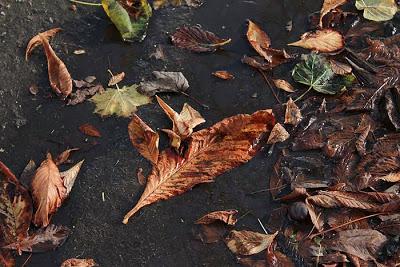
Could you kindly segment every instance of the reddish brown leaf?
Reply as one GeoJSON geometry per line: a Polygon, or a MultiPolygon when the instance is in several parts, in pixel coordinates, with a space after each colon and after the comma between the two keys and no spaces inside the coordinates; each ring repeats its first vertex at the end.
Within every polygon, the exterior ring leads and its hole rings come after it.
{"type": "Polygon", "coordinates": [[[279,89],[283,90],[287,92],[292,93],[294,92],[294,88],[293,87],[290,83],[285,80],[279,79],[274,79],[273,81],[276,87],[279,89]]]}
{"type": "Polygon", "coordinates": [[[70,258],[72,259],[65,260],[61,265],[61,267],[91,267],[98,266],[94,260],[92,259],[86,259],[70,258]]]}
{"type": "Polygon", "coordinates": [[[36,226],[43,227],[47,226],[50,220],[50,216],[61,206],[63,200],[66,196],[67,191],[63,183],[59,170],[57,166],[52,159],[49,153],[46,160],[42,162],[40,166],[37,170],[32,181],[31,188],[33,198],[36,211],[34,215],[33,222],[36,226]]]}
{"type": "Polygon", "coordinates": [[[265,51],[266,49],[267,51],[271,44],[271,40],[267,34],[256,24],[250,20],[248,22],[247,38],[252,47],[262,56],[266,59],[269,57],[265,51]]]}
{"type": "Polygon", "coordinates": [[[241,255],[251,255],[256,254],[268,248],[274,240],[278,232],[268,235],[250,231],[239,231],[233,230],[225,240],[225,242],[228,247],[234,254],[241,255]]]}
{"type": "Polygon", "coordinates": [[[320,12],[320,23],[319,21],[320,28],[323,28],[323,19],[325,15],[329,13],[329,12],[346,3],[348,1],[346,0],[324,0],[324,2],[322,8],[320,12]]]}
{"type": "Polygon", "coordinates": [[[57,166],[62,164],[66,162],[69,159],[71,152],[79,150],[79,148],[71,148],[73,149],[68,149],[64,151],[60,154],[59,154],[55,160],[56,161],[54,161],[57,166]]]}
{"type": "Polygon", "coordinates": [[[216,211],[205,215],[199,219],[194,223],[199,224],[209,224],[213,223],[217,221],[221,221],[227,224],[228,225],[235,225],[237,221],[236,214],[237,216],[238,211],[236,210],[227,210],[223,211],[216,211]]]}
{"type": "Polygon", "coordinates": [[[148,179],[147,185],[141,197],[135,207],[125,215],[123,222],[127,223],[130,217],[143,207],[158,201],[168,199],[174,196],[182,194],[198,184],[213,182],[215,177],[248,161],[253,157],[260,147],[258,143],[261,138],[272,129],[275,122],[274,116],[270,110],[261,110],[251,115],[243,114],[227,118],[207,129],[202,130],[195,133],[191,136],[189,141],[187,150],[182,157],[171,150],[166,150],[161,153],[157,164],[153,169],[148,179]]]}
{"type": "Polygon", "coordinates": [[[289,44],[287,45],[294,46],[298,46],[304,48],[318,51],[327,53],[334,52],[338,51],[344,48],[344,39],[342,35],[338,32],[334,30],[330,29],[323,30],[319,30],[314,33],[310,32],[306,33],[301,36],[301,40],[289,44]]]}
{"type": "Polygon", "coordinates": [[[212,73],[214,76],[224,80],[231,80],[235,78],[233,74],[232,74],[227,71],[222,70],[220,71],[216,71],[212,73]]]}
{"type": "Polygon", "coordinates": [[[290,98],[286,104],[285,120],[284,123],[286,124],[290,124],[295,126],[299,124],[302,121],[303,117],[299,108],[291,98],[290,98]]]}
{"type": "Polygon", "coordinates": [[[37,35],[32,38],[29,42],[26,49],[25,58],[27,62],[32,51],[38,46],[42,44],[42,41],[40,35],[41,35],[48,40],[53,37],[57,33],[62,29],[60,28],[55,28],[48,30],[37,35]]]}
{"type": "Polygon", "coordinates": [[[267,141],[267,144],[273,144],[283,142],[287,140],[290,136],[290,135],[286,130],[280,123],[276,123],[271,132],[267,141]]]}
{"type": "Polygon", "coordinates": [[[53,250],[59,246],[63,244],[70,234],[70,230],[65,226],[61,226],[49,225],[47,228],[40,229],[31,235],[24,239],[18,242],[13,243],[6,246],[3,248],[11,249],[19,251],[39,253],[48,251],[53,250]]]}
{"type": "Polygon", "coordinates": [[[215,52],[219,48],[231,42],[231,39],[224,39],[220,38],[213,33],[208,31],[203,30],[200,26],[194,26],[186,27],[186,26],[178,29],[171,37],[172,42],[176,47],[187,49],[196,52],[215,52]]]}
{"type": "Polygon", "coordinates": [[[114,75],[111,77],[108,83],[108,86],[112,86],[117,84],[123,80],[125,76],[125,72],[121,72],[121,73],[114,75]]]}
{"type": "Polygon", "coordinates": [[[94,126],[88,123],[82,124],[84,125],[79,126],[79,130],[84,134],[88,136],[97,137],[101,137],[101,134],[99,130],[94,126]]]}
{"type": "Polygon", "coordinates": [[[128,127],[128,132],[132,143],[134,147],[138,150],[141,155],[150,161],[154,164],[157,164],[159,153],[158,144],[159,146],[159,135],[155,132],[134,113],[132,119],[128,127]]]}

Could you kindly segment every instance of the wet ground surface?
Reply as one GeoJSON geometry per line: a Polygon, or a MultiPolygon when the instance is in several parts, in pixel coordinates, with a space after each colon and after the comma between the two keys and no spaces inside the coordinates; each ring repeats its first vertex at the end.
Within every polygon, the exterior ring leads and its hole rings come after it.
{"type": "MultiPolygon", "coordinates": [[[[178,95],[162,96],[166,101],[178,111],[185,101],[199,109],[208,122],[201,127],[206,127],[228,116],[269,108],[276,102],[259,74],[239,61],[243,54],[255,55],[245,39],[246,19],[252,19],[269,33],[274,47],[282,47],[290,41],[296,40],[306,29],[307,14],[319,10],[322,1],[280,0],[259,0],[255,1],[227,0],[209,1],[200,9],[170,8],[154,12],[145,42],[124,45],[101,8],[78,6],[77,12],[69,11],[69,1],[34,0],[0,0],[0,159],[19,175],[30,158],[40,163],[47,151],[56,154],[69,147],[82,147],[81,151],[73,154],[73,161],[86,160],[69,199],[53,218],[53,223],[66,225],[72,229],[72,234],[65,244],[54,252],[33,255],[27,266],[59,266],[62,261],[72,257],[93,258],[102,266],[236,266],[236,260],[222,242],[208,246],[195,239],[193,222],[205,213],[222,209],[237,209],[242,213],[251,212],[239,221],[236,228],[262,231],[256,218],[266,219],[273,207],[269,194],[248,195],[249,192],[267,188],[273,162],[264,151],[249,163],[221,176],[212,184],[200,185],[184,195],[146,207],[126,225],[121,224],[123,216],[137,201],[143,189],[136,180],[136,168],[143,167],[147,173],[151,167],[135,150],[130,143],[127,131],[128,120],[114,117],[103,119],[92,113],[94,106],[89,102],[73,107],[66,107],[62,101],[46,97],[50,93],[45,57],[39,48],[27,64],[24,59],[24,50],[27,42],[36,33],[55,27],[62,27],[63,31],[52,41],[54,49],[64,61],[74,79],[81,79],[94,74],[103,85],[108,79],[107,69],[126,72],[125,85],[151,78],[152,70],[182,71],[189,81],[191,95],[209,106],[209,110],[202,109],[189,99],[178,95]],[[222,37],[231,37],[233,41],[225,50],[212,54],[195,54],[172,47],[167,35],[183,24],[191,25],[198,24],[222,37]],[[84,137],[77,128],[87,121],[97,127],[103,135],[99,140],[84,137]],[[223,81],[211,76],[211,72],[222,69],[228,70],[237,77],[231,81],[223,81]],[[148,58],[158,44],[162,44],[168,58],[165,62],[148,58]],[[27,90],[31,84],[39,85],[40,93],[34,97],[27,90]],[[284,27],[289,20],[293,20],[293,30],[289,34],[284,27]],[[79,56],[72,53],[76,49],[85,49],[88,53],[79,56]],[[99,144],[92,146],[94,140],[99,144]]],[[[156,104],[140,107],[138,115],[155,128],[169,128],[169,121],[156,104]]],[[[288,72],[290,65],[274,71],[280,78],[288,72]]],[[[23,255],[18,261],[23,262],[28,255],[23,255]]]]}

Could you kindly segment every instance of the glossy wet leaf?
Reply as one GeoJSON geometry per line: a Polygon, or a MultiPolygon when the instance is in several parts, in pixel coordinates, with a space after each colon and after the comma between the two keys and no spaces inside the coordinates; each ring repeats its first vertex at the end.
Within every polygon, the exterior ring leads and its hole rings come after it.
{"type": "Polygon", "coordinates": [[[346,0],[324,0],[324,2],[322,8],[320,12],[320,20],[319,24],[320,28],[323,28],[323,20],[324,16],[328,14],[329,12],[346,3],[348,1],[346,0]]]}
{"type": "Polygon", "coordinates": [[[147,180],[148,180],[146,187],[140,199],[133,209],[127,213],[123,221],[124,223],[128,222],[129,218],[139,211],[143,207],[162,200],[166,200],[174,196],[182,194],[192,188],[197,184],[213,182],[217,176],[242,164],[250,160],[261,147],[257,144],[261,137],[269,133],[275,122],[270,110],[263,110],[250,115],[243,114],[224,119],[211,127],[192,134],[188,141],[188,148],[182,156],[173,151],[168,149],[160,153],[159,159],[157,165],[153,169],[147,180]]]}
{"type": "Polygon", "coordinates": [[[18,242],[13,243],[6,246],[5,248],[20,251],[38,253],[50,251],[55,249],[63,244],[70,234],[70,230],[64,226],[60,226],[50,225],[45,228],[40,229],[35,232],[31,234],[26,238],[18,242]]]}
{"type": "Polygon", "coordinates": [[[61,267],[91,267],[98,266],[94,260],[92,259],[84,259],[72,258],[64,261],[61,265],[61,267]]]}
{"type": "Polygon", "coordinates": [[[175,7],[185,5],[185,6],[194,7],[196,8],[201,6],[203,3],[203,1],[201,0],[154,0],[153,3],[153,7],[155,10],[169,6],[173,6],[175,7]]]}
{"type": "Polygon", "coordinates": [[[255,232],[251,231],[239,231],[233,230],[225,240],[226,244],[232,253],[239,255],[251,255],[256,254],[268,248],[274,240],[278,232],[268,235],[255,232]]]}
{"type": "Polygon", "coordinates": [[[141,82],[138,88],[138,91],[143,94],[149,96],[153,96],[158,93],[171,92],[179,93],[180,92],[185,92],[189,87],[189,83],[185,77],[182,72],[171,72],[157,71],[153,71],[153,74],[157,80],[153,81],[149,81],[141,82]]]}
{"type": "MultiPolygon", "coordinates": [[[[39,34],[35,36],[29,41],[29,42],[26,49],[25,58],[27,62],[28,60],[30,55],[34,49],[38,46],[42,44],[42,40],[39,34]]],[[[61,28],[53,28],[41,33],[40,34],[48,40],[53,37],[60,31],[61,31],[61,28]]]]}
{"type": "Polygon", "coordinates": [[[315,32],[308,32],[302,35],[299,41],[287,44],[291,46],[296,46],[317,51],[326,53],[335,52],[340,50],[344,48],[344,37],[338,32],[334,30],[330,29],[326,29],[322,30],[318,30],[315,32]]]}
{"type": "Polygon", "coordinates": [[[96,127],[91,124],[87,123],[80,125],[79,127],[79,131],[88,136],[95,137],[101,137],[101,133],[100,132],[96,127]]]}
{"type": "Polygon", "coordinates": [[[151,103],[151,99],[147,96],[141,94],[137,91],[138,85],[133,85],[128,87],[126,86],[120,89],[116,89],[108,88],[105,92],[101,94],[97,94],[90,99],[90,101],[95,103],[96,107],[94,112],[97,113],[103,117],[108,116],[114,115],[122,117],[129,117],[136,111],[139,106],[151,103]]]}
{"type": "Polygon", "coordinates": [[[159,135],[144,122],[134,113],[132,119],[128,126],[128,131],[130,139],[134,147],[138,150],[140,154],[154,164],[157,164],[159,153],[159,135]]]}
{"type": "Polygon", "coordinates": [[[215,211],[207,214],[203,216],[194,223],[199,224],[210,224],[219,221],[226,223],[228,225],[235,225],[237,221],[236,215],[237,217],[238,211],[236,210],[225,210],[223,211],[215,211]]]}
{"type": "Polygon", "coordinates": [[[224,39],[219,37],[213,33],[205,30],[198,26],[185,26],[178,29],[171,37],[172,43],[177,47],[190,50],[194,52],[214,52],[218,49],[227,44],[231,42],[231,39],[224,39]]]}
{"type": "Polygon", "coordinates": [[[286,130],[280,123],[276,123],[271,132],[267,141],[267,144],[273,144],[283,142],[287,140],[290,136],[290,135],[286,130]]]}
{"type": "Polygon", "coordinates": [[[374,21],[384,21],[391,20],[397,12],[398,11],[398,7],[395,1],[396,0],[356,0],[356,4],[355,5],[358,10],[363,10],[363,15],[366,19],[374,21]]]}

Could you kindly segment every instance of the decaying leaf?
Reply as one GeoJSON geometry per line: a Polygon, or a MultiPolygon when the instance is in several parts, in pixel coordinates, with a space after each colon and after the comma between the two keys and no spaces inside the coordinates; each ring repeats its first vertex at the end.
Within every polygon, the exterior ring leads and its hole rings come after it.
{"type": "Polygon", "coordinates": [[[166,150],[161,153],[157,164],[149,175],[146,187],[141,197],[135,207],[125,215],[123,222],[127,223],[130,218],[143,207],[158,201],[168,199],[174,196],[182,194],[200,183],[209,183],[214,181],[215,177],[250,160],[259,149],[258,141],[266,134],[270,131],[275,123],[275,120],[270,110],[262,110],[250,115],[242,114],[225,119],[211,127],[197,132],[191,135],[186,152],[181,156],[176,153],[172,150],[166,150]]]}
{"type": "Polygon", "coordinates": [[[171,37],[173,44],[178,47],[190,50],[196,52],[215,52],[219,48],[231,42],[231,39],[224,39],[220,38],[213,33],[208,31],[203,30],[200,26],[191,26],[189,27],[185,26],[178,29],[171,37]]]}
{"type": "Polygon", "coordinates": [[[225,242],[228,247],[234,254],[241,255],[251,255],[256,254],[268,248],[274,240],[278,232],[268,235],[250,231],[239,231],[233,230],[226,239],[225,242]]]}
{"type": "Polygon", "coordinates": [[[84,162],[84,160],[82,160],[69,169],[65,171],[60,173],[60,175],[63,181],[63,184],[66,189],[66,194],[65,198],[68,196],[71,191],[74,184],[77,176],[80,170],[82,165],[84,162]]]}
{"type": "Polygon", "coordinates": [[[70,234],[70,230],[64,226],[60,226],[50,225],[45,228],[40,229],[31,235],[24,239],[6,246],[4,248],[20,251],[37,253],[46,252],[54,249],[63,244],[70,234]]]}
{"type": "Polygon", "coordinates": [[[99,130],[94,126],[88,123],[86,123],[79,126],[79,130],[84,134],[88,136],[97,137],[101,137],[101,134],[99,130]]]}
{"type": "MultiPolygon", "coordinates": [[[[38,46],[42,44],[42,41],[40,36],[39,34],[35,36],[29,41],[29,42],[26,49],[25,58],[27,62],[28,60],[28,59],[33,50],[38,46]]],[[[49,39],[55,36],[55,34],[62,30],[60,29],[62,28],[55,28],[51,29],[41,33],[40,34],[47,39],[49,39]]]]}
{"type": "Polygon", "coordinates": [[[398,7],[395,0],[356,0],[356,8],[359,10],[364,10],[363,16],[367,19],[374,21],[384,21],[391,20],[397,12],[398,11],[398,7]]]}
{"type": "Polygon", "coordinates": [[[331,66],[332,71],[336,74],[338,75],[342,75],[351,74],[352,72],[352,68],[350,65],[331,59],[330,58],[329,62],[331,66]]]}
{"type": "Polygon", "coordinates": [[[290,83],[285,80],[279,79],[273,79],[273,81],[276,87],[279,89],[283,90],[287,92],[292,93],[294,92],[294,88],[293,87],[290,83]]]}
{"type": "Polygon", "coordinates": [[[357,229],[351,230],[340,231],[335,239],[327,241],[330,249],[347,253],[358,257],[365,261],[371,260],[375,260],[380,249],[387,240],[385,236],[378,231],[370,229],[357,229]]]}
{"type": "Polygon", "coordinates": [[[95,103],[96,107],[94,112],[99,114],[102,116],[108,116],[115,115],[123,117],[129,117],[136,111],[138,106],[144,105],[150,103],[151,103],[151,99],[147,96],[141,94],[137,91],[138,85],[133,85],[128,87],[126,86],[120,89],[116,89],[108,88],[105,92],[101,94],[97,94],[90,99],[90,101],[95,103]]]}
{"type": "Polygon", "coordinates": [[[290,98],[286,104],[285,119],[284,123],[286,124],[290,124],[295,126],[299,124],[302,121],[303,117],[299,108],[291,98],[290,98]]]}
{"type": "Polygon", "coordinates": [[[110,79],[108,83],[108,86],[112,86],[117,84],[123,80],[125,76],[125,72],[120,72],[122,73],[119,73],[115,75],[113,75],[110,79]]]}
{"type": "Polygon", "coordinates": [[[91,267],[98,266],[94,260],[92,259],[84,259],[72,258],[64,261],[61,265],[61,267],[91,267]]]}
{"type": "Polygon", "coordinates": [[[292,46],[296,46],[308,49],[315,50],[320,52],[329,53],[338,51],[344,48],[344,37],[338,32],[334,30],[330,29],[325,29],[323,30],[318,30],[315,32],[310,32],[306,33],[301,36],[301,40],[288,44],[288,45],[292,46]]]}
{"type": "Polygon", "coordinates": [[[33,222],[36,226],[42,227],[46,227],[49,223],[50,217],[61,205],[63,200],[66,196],[66,189],[64,186],[59,170],[57,166],[52,159],[51,155],[49,153],[46,160],[42,162],[40,166],[37,170],[34,176],[32,181],[31,188],[33,198],[36,211],[34,215],[33,222]]]}
{"type": "Polygon", "coordinates": [[[132,143],[134,147],[138,150],[140,154],[154,164],[157,164],[159,153],[159,147],[158,149],[159,141],[159,135],[154,131],[135,114],[134,113],[132,119],[129,124],[128,129],[129,136],[132,143]]]}
{"type": "Polygon", "coordinates": [[[86,86],[81,89],[76,90],[75,92],[71,93],[70,97],[68,100],[67,105],[76,105],[82,103],[88,98],[96,94],[96,93],[100,93],[100,94],[104,92],[104,87],[100,84],[94,85],[90,85],[92,84],[88,83],[88,86],[86,86]]]}
{"type": "Polygon", "coordinates": [[[346,3],[348,1],[346,0],[324,0],[324,2],[322,8],[320,12],[320,20],[319,24],[320,28],[323,28],[323,20],[324,16],[328,14],[329,12],[346,3]]]}
{"type": "Polygon", "coordinates": [[[203,1],[201,0],[157,0],[153,1],[153,7],[155,10],[166,7],[171,5],[174,6],[180,6],[185,5],[191,7],[196,7],[194,8],[200,7],[203,3],[203,1]]]}
{"type": "Polygon", "coordinates": [[[64,163],[69,159],[71,152],[79,150],[79,148],[71,148],[73,149],[68,149],[59,154],[55,160],[54,159],[54,163],[57,165],[60,165],[64,163]]]}
{"type": "Polygon", "coordinates": [[[272,69],[272,65],[265,60],[264,59],[264,58],[257,56],[249,57],[251,56],[244,55],[241,60],[242,62],[243,63],[248,65],[256,69],[267,71],[271,70],[272,69]]]}
{"type": "Polygon", "coordinates": [[[222,211],[218,211],[212,212],[203,216],[194,223],[199,224],[209,224],[213,223],[217,221],[221,221],[227,224],[228,225],[235,225],[237,221],[236,214],[237,216],[238,211],[236,210],[226,210],[222,211]]]}
{"type": "Polygon", "coordinates": [[[216,71],[211,74],[214,75],[214,76],[224,80],[231,80],[235,78],[234,75],[227,71],[222,70],[220,71],[216,71]]]}
{"type": "Polygon", "coordinates": [[[267,144],[273,144],[286,141],[290,136],[290,135],[286,130],[280,123],[276,123],[271,132],[267,141],[267,144]]]}
{"type": "Polygon", "coordinates": [[[171,72],[157,71],[153,71],[153,74],[157,80],[151,81],[141,82],[138,88],[138,91],[143,94],[149,96],[153,96],[158,93],[165,92],[174,92],[178,93],[181,92],[185,92],[189,88],[189,84],[183,73],[179,72],[171,72]]]}

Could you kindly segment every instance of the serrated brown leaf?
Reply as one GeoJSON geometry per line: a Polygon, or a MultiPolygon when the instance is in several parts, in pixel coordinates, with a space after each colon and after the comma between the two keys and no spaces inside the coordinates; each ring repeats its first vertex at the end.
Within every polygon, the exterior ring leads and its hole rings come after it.
{"type": "Polygon", "coordinates": [[[10,249],[20,251],[37,253],[46,252],[54,249],[63,244],[70,234],[70,230],[64,226],[60,226],[50,225],[45,228],[40,229],[21,241],[10,244],[3,248],[10,249]]]}
{"type": "Polygon", "coordinates": [[[273,81],[276,87],[279,89],[283,90],[287,92],[292,93],[294,92],[294,88],[293,87],[290,83],[285,80],[279,79],[273,79],[273,81]]]}
{"type": "Polygon", "coordinates": [[[256,254],[268,248],[274,240],[278,232],[268,235],[246,230],[240,231],[233,230],[225,240],[226,244],[231,251],[233,253],[237,255],[251,255],[256,254]]]}
{"type": "Polygon", "coordinates": [[[236,216],[238,212],[237,210],[226,210],[222,211],[215,211],[205,215],[199,219],[194,223],[199,224],[209,224],[213,223],[217,221],[221,221],[227,224],[228,225],[235,225],[237,221],[237,220],[236,216]]]}
{"type": "Polygon", "coordinates": [[[225,80],[231,80],[235,78],[234,75],[227,71],[222,70],[220,71],[216,71],[211,74],[218,78],[225,80]]]}
{"type": "Polygon", "coordinates": [[[185,26],[178,29],[171,37],[173,44],[177,47],[187,49],[196,52],[215,52],[219,48],[231,42],[231,39],[224,39],[220,38],[213,33],[205,30],[198,26],[185,26]]]}
{"type": "Polygon", "coordinates": [[[157,164],[159,153],[159,147],[158,149],[159,141],[159,135],[153,130],[135,114],[133,114],[132,119],[128,126],[128,132],[133,146],[137,149],[140,154],[154,164],[157,164]]]}
{"type": "Polygon", "coordinates": [[[286,130],[280,123],[276,123],[271,132],[267,141],[267,144],[273,144],[286,141],[290,136],[290,135],[286,130]]]}
{"type": "Polygon", "coordinates": [[[73,149],[68,149],[59,154],[57,157],[54,161],[54,162],[57,166],[62,164],[68,161],[68,160],[70,156],[71,152],[79,150],[79,148],[71,148],[73,149]]]}
{"type": "Polygon", "coordinates": [[[286,124],[290,124],[296,126],[302,121],[303,117],[299,108],[291,98],[290,98],[286,104],[285,119],[284,123],[286,124]]]}
{"type": "Polygon", "coordinates": [[[324,16],[328,14],[329,12],[346,3],[348,1],[346,0],[324,0],[324,2],[322,8],[320,12],[320,19],[319,24],[320,28],[323,28],[323,20],[324,16]]]}
{"type": "Polygon", "coordinates": [[[153,167],[143,194],[134,208],[126,214],[123,222],[127,223],[130,217],[132,216],[143,207],[159,201],[168,199],[174,196],[179,195],[189,190],[199,183],[209,183],[214,181],[215,177],[244,163],[250,160],[259,149],[258,143],[272,128],[275,122],[271,110],[261,110],[251,115],[243,114],[237,115],[223,120],[211,127],[192,134],[188,143],[188,147],[182,157],[173,151],[168,149],[160,153],[157,165],[153,167]]]}
{"type": "Polygon", "coordinates": [[[66,196],[66,189],[64,186],[59,170],[57,166],[52,159],[51,155],[49,153],[46,160],[42,162],[40,166],[37,170],[33,178],[31,186],[31,190],[33,198],[36,211],[34,215],[33,222],[36,226],[41,227],[46,227],[49,223],[51,215],[61,206],[63,200],[66,196]]]}
{"type": "Polygon", "coordinates": [[[122,73],[119,73],[115,75],[113,75],[110,79],[108,83],[108,86],[113,86],[117,84],[123,80],[125,76],[125,72],[120,72],[122,73]]]}
{"type": "Polygon", "coordinates": [[[65,171],[60,173],[61,178],[63,181],[64,186],[66,189],[66,194],[64,198],[66,198],[69,194],[70,193],[75,182],[77,176],[80,170],[82,165],[84,162],[84,160],[82,160],[69,169],[65,171]]]}
{"type": "Polygon", "coordinates": [[[72,258],[64,261],[61,265],[61,267],[91,267],[98,266],[94,260],[92,259],[84,259],[72,258]]]}
{"type": "Polygon", "coordinates": [[[308,32],[302,35],[299,41],[288,44],[290,46],[296,46],[321,52],[327,53],[336,52],[344,48],[344,39],[340,32],[330,29],[326,29],[322,30],[318,30],[315,32],[308,32]]]}
{"type": "Polygon", "coordinates": [[[88,136],[95,137],[101,137],[101,134],[99,130],[94,126],[88,123],[82,124],[84,125],[79,126],[79,130],[84,134],[88,136]]]}
{"type": "MultiPolygon", "coordinates": [[[[26,49],[25,58],[27,62],[28,60],[28,59],[33,50],[38,46],[42,44],[42,42],[41,38],[38,33],[38,35],[34,36],[29,42],[26,49]]],[[[44,38],[49,39],[55,36],[55,34],[59,32],[62,29],[60,28],[54,28],[41,33],[40,33],[44,38]]]]}

